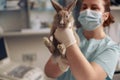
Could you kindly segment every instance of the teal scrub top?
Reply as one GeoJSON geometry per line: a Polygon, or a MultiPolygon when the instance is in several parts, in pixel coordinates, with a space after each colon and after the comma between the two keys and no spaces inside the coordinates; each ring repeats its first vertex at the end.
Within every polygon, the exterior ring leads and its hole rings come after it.
{"type": "MultiPolygon", "coordinates": [[[[109,37],[108,36],[103,39],[99,40],[93,39],[87,40],[83,34],[83,31],[80,27],[77,31],[78,34],[80,38],[80,46],[79,46],[81,51],[82,51],[83,54],[89,62],[94,62],[100,65],[104,70],[107,74],[108,75],[106,79],[104,80],[112,80],[112,78],[114,74],[115,69],[117,64],[118,56],[119,58],[120,48],[117,43],[116,43],[109,37]]],[[[58,76],[57,80],[75,80],[75,79],[70,70],[69,68],[69,70],[59,77],[58,76]]]]}

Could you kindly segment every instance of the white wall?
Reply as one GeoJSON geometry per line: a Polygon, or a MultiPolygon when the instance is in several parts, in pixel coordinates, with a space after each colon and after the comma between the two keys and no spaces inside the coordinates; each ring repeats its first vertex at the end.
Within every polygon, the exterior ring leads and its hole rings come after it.
{"type": "Polygon", "coordinates": [[[109,36],[115,41],[120,43],[120,10],[113,10],[112,13],[115,18],[115,23],[111,25],[111,27],[107,30],[109,30],[108,33],[109,36]]]}

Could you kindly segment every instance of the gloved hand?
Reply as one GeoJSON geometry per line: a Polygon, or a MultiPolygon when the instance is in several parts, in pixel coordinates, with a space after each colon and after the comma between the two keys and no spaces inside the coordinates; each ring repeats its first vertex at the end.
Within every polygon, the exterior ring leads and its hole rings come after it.
{"type": "Polygon", "coordinates": [[[60,42],[64,44],[66,48],[74,44],[75,42],[76,44],[76,41],[73,30],[71,29],[73,28],[64,28],[66,29],[61,28],[57,28],[54,34],[56,39],[60,42]]]}

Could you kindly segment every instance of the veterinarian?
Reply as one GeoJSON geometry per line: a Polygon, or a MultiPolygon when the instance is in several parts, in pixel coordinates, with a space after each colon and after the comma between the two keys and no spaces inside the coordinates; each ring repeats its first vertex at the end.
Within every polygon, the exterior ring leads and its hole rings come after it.
{"type": "Polygon", "coordinates": [[[77,32],[79,36],[80,40],[80,44],[79,46],[77,45],[76,40],[73,34],[73,31],[69,28],[62,30],[64,29],[57,29],[55,33],[55,36],[57,40],[65,44],[66,48],[66,57],[68,62],[66,63],[69,67],[70,68],[66,71],[61,70],[59,64],[56,63],[56,64],[51,61],[51,57],[48,61],[45,67],[45,71],[46,75],[50,77],[55,78],[58,80],[112,80],[116,66],[119,52],[120,48],[118,46],[110,37],[105,34],[104,29],[106,27],[110,26],[110,24],[114,22],[114,19],[110,11],[110,0],[83,0],[82,3],[81,9],[80,10],[80,14],[78,18],[78,21],[81,23],[82,27],[77,29],[77,32]]]}

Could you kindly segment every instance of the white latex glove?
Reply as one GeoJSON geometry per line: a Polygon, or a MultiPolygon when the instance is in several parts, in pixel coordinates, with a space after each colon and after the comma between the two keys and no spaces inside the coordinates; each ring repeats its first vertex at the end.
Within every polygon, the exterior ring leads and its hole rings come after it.
{"type": "Polygon", "coordinates": [[[64,44],[66,47],[66,48],[70,46],[75,43],[76,43],[76,41],[72,28],[67,28],[63,29],[61,28],[57,28],[54,34],[56,39],[60,42],[64,44]]]}

